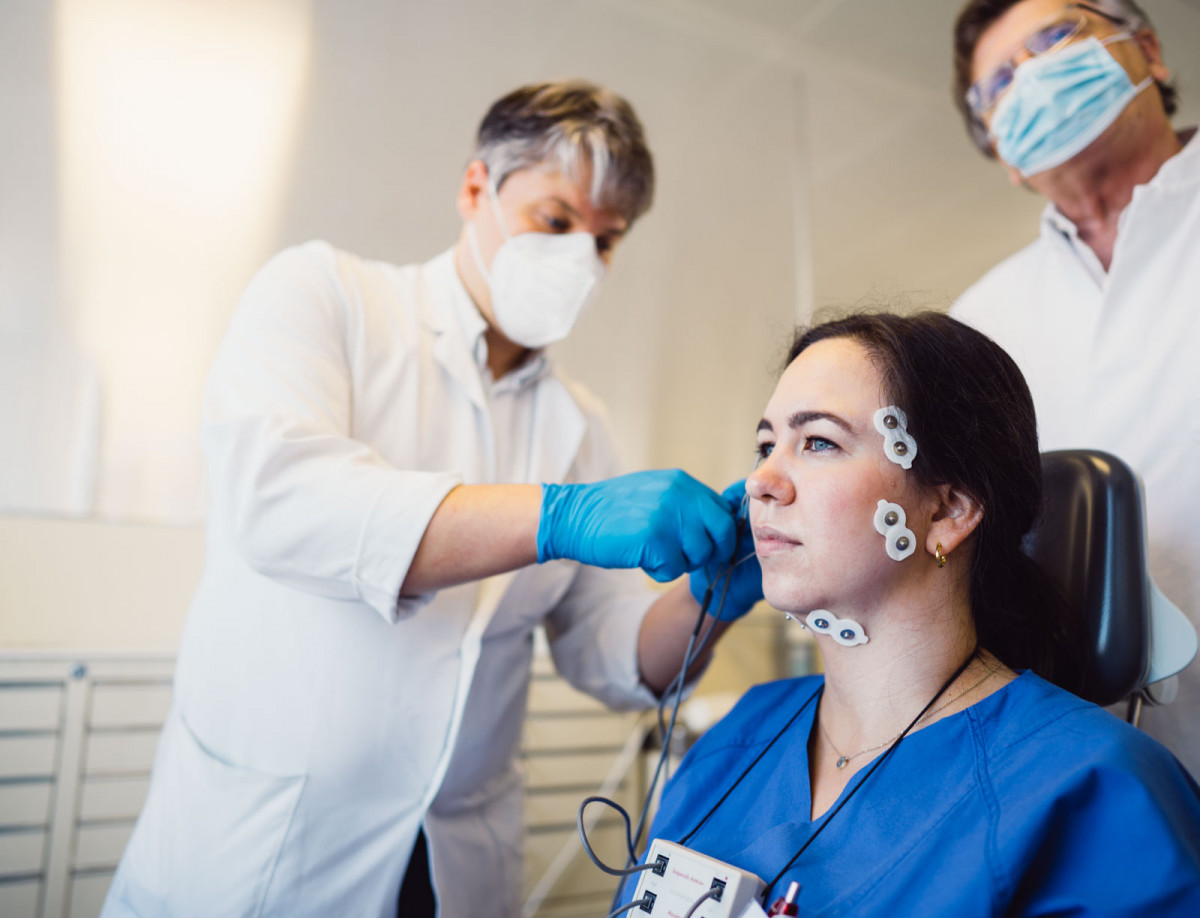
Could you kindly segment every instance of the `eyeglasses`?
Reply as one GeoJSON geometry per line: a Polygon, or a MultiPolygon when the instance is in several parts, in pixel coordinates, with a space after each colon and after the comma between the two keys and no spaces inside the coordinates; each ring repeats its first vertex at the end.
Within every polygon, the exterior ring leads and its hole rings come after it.
{"type": "MultiPolygon", "coordinates": [[[[1071,15],[1057,18],[1034,32],[1024,40],[1023,47],[1032,56],[1037,56],[1057,49],[1067,44],[1087,28],[1089,24],[1086,13],[1090,12],[1114,24],[1125,25],[1124,20],[1082,3],[1071,3],[1067,8],[1081,11],[1071,15]]],[[[1012,83],[1017,64],[1013,59],[1008,59],[972,85],[966,94],[967,104],[976,116],[981,117],[995,105],[999,98],[1012,83]]]]}

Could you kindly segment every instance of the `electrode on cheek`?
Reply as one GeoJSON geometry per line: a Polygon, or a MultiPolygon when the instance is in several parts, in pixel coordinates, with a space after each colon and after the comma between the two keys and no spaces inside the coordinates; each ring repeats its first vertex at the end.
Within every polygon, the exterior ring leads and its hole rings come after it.
{"type": "Polygon", "coordinates": [[[874,517],[875,530],[885,537],[885,546],[888,556],[896,561],[901,561],[913,554],[916,548],[916,540],[913,532],[906,527],[906,513],[900,505],[880,499],[874,517]]]}
{"type": "Polygon", "coordinates": [[[895,406],[887,406],[878,410],[874,416],[874,427],[884,438],[884,451],[886,457],[906,470],[910,469],[917,454],[917,442],[907,431],[907,416],[903,410],[895,406]]]}

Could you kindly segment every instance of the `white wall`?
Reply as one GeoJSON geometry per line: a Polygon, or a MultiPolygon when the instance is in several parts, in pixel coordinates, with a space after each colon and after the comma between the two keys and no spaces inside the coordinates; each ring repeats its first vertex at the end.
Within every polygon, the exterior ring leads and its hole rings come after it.
{"type": "Polygon", "coordinates": [[[0,517],[0,650],[64,650],[84,652],[140,652],[173,654],[177,648],[188,605],[199,579],[203,561],[203,531],[198,527],[181,527],[60,518],[0,517]]]}
{"type": "MultiPolygon", "coordinates": [[[[350,3],[274,0],[7,0],[0,14],[0,511],[96,514],[106,519],[200,525],[205,507],[197,432],[203,373],[251,271],[281,246],[319,236],[360,253],[401,262],[428,257],[450,244],[458,229],[452,198],[478,119],[493,97],[527,80],[578,74],[610,85],[631,98],[646,124],[661,176],[656,206],[622,247],[599,301],[558,355],[565,367],[607,399],[629,465],[681,465],[717,487],[747,470],[753,430],[793,319],[816,307],[878,299],[897,305],[944,307],[984,269],[1031,238],[1041,201],[1006,184],[1002,171],[972,150],[949,100],[949,30],[960,0],[897,4],[886,0],[364,0],[350,3]]],[[[1200,12],[1194,0],[1147,0],[1183,93],[1182,125],[1198,120],[1200,12]]]]}
{"type": "Polygon", "coordinates": [[[459,231],[453,196],[479,119],[491,100],[522,82],[575,74],[613,86],[633,100],[647,126],[661,177],[656,207],[625,243],[599,302],[560,358],[609,401],[629,464],[684,465],[717,485],[745,470],[753,421],[770,388],[760,357],[795,314],[792,113],[795,73],[783,65],[762,68],[755,53],[685,29],[675,17],[644,14],[638,4],[563,2],[557,0],[321,3],[286,0],[59,0],[52,12],[35,0],[6,4],[1,31],[21,54],[6,60],[0,110],[15,165],[34,167],[32,184],[4,173],[22,207],[0,209],[0,240],[8,241],[0,313],[7,345],[40,354],[46,334],[64,339],[99,369],[99,463],[93,509],[104,517],[196,522],[203,518],[202,470],[196,435],[203,376],[240,291],[254,269],[279,247],[318,236],[368,256],[403,262],[427,258],[451,244],[459,231]]]}

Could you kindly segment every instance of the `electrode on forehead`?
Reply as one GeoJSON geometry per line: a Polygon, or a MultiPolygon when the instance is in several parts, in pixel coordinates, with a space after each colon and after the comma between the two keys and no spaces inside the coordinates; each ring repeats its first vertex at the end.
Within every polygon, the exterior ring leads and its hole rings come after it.
{"type": "Polygon", "coordinates": [[[850,619],[842,619],[825,610],[814,610],[806,616],[805,623],[814,633],[828,635],[835,641],[844,646],[853,646],[867,643],[869,640],[860,624],[850,619]]]}
{"type": "Polygon", "coordinates": [[[914,534],[906,526],[906,515],[904,509],[898,504],[880,499],[874,517],[875,530],[885,537],[885,546],[888,556],[894,560],[901,561],[913,554],[916,547],[914,534]]]}
{"type": "Polygon", "coordinates": [[[884,438],[884,451],[888,459],[906,469],[910,469],[917,453],[917,442],[907,433],[907,416],[903,410],[895,406],[887,406],[878,410],[874,416],[874,427],[884,438]]]}

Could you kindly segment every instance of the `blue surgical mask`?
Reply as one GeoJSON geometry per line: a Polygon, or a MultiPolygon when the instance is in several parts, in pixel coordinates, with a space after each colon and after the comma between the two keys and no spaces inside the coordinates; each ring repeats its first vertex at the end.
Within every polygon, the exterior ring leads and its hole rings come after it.
{"type": "Polygon", "coordinates": [[[1091,37],[1029,59],[1016,68],[1012,85],[996,105],[989,130],[1001,158],[1025,177],[1043,172],[1067,161],[1086,148],[1114,123],[1134,97],[1153,82],[1149,76],[1135,87],[1122,65],[1106,50],[1105,45],[1133,37],[1125,31],[1101,40],[1091,37]]]}

